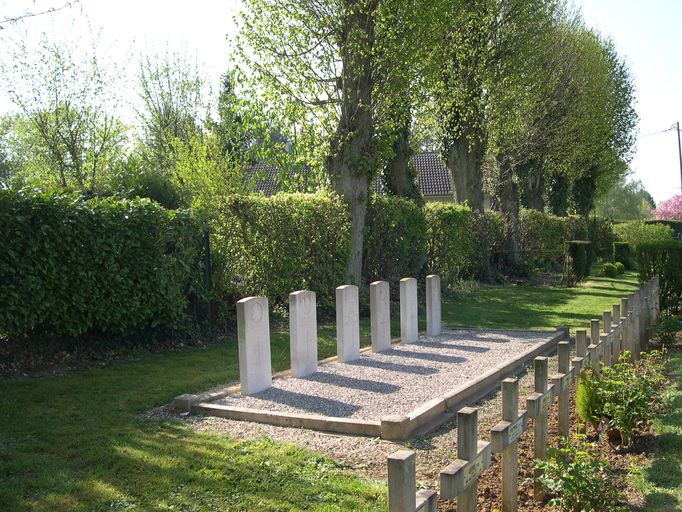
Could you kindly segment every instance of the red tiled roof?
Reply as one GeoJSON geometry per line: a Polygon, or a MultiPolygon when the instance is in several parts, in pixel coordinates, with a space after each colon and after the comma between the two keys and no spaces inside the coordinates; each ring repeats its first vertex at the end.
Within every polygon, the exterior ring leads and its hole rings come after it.
{"type": "MultiPolygon", "coordinates": [[[[449,171],[437,152],[424,152],[413,155],[411,162],[414,166],[418,176],[420,189],[425,197],[442,196],[453,196],[452,182],[449,171]]],[[[245,175],[246,179],[250,181],[254,192],[270,196],[278,191],[279,172],[276,167],[264,164],[255,164],[246,170],[245,175]]],[[[374,192],[378,194],[384,194],[384,186],[378,177],[374,182],[372,187],[374,192]]]]}

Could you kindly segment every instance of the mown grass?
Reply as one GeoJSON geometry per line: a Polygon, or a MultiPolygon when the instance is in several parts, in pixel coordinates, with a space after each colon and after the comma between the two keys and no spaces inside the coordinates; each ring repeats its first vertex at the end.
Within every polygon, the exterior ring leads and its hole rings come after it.
{"type": "Polygon", "coordinates": [[[672,378],[672,384],[669,389],[669,407],[668,412],[654,419],[653,428],[658,437],[656,450],[652,454],[651,464],[647,467],[637,468],[631,483],[645,496],[645,510],[653,512],[667,512],[677,510],[682,510],[682,348],[678,347],[670,352],[667,364],[667,369],[672,378]]]}
{"type": "MultiPolygon", "coordinates": [[[[363,481],[330,460],[300,448],[275,443],[268,440],[241,441],[225,436],[196,432],[176,422],[139,419],[139,413],[170,401],[177,394],[200,391],[238,378],[236,339],[221,344],[179,352],[140,355],[138,359],[53,377],[3,379],[0,383],[0,510],[17,511],[152,510],[230,511],[349,510],[386,510],[385,485],[363,481]]],[[[546,287],[487,287],[443,302],[443,319],[451,326],[549,329],[557,325],[582,326],[636,286],[633,274],[619,280],[595,279],[573,289],[546,287]]],[[[281,330],[272,336],[273,370],[281,370],[289,367],[288,333],[281,330]]],[[[320,328],[320,358],[335,354],[334,327],[320,328]]],[[[367,319],[362,322],[363,344],[369,344],[367,319]]],[[[396,336],[400,329],[396,321],[392,327],[396,336]]]]}

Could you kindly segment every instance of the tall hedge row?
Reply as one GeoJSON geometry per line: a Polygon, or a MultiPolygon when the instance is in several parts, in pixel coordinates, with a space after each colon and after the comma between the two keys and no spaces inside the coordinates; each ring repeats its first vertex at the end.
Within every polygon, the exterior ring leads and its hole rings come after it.
{"type": "Polygon", "coordinates": [[[682,312],[682,241],[672,240],[639,243],[636,247],[637,260],[641,281],[646,281],[655,276],[660,276],[660,292],[661,308],[675,314],[682,312]]]}
{"type": "MultiPolygon", "coordinates": [[[[92,199],[1,191],[0,196],[0,235],[6,248],[0,254],[0,281],[5,286],[0,297],[0,334],[22,334],[34,331],[74,337],[90,332],[130,334],[151,330],[185,330],[191,325],[196,306],[206,298],[201,237],[204,225],[197,217],[185,211],[169,211],[147,200],[92,199]]],[[[344,283],[350,244],[350,222],[347,206],[336,194],[321,194],[278,194],[269,198],[261,196],[227,196],[210,213],[214,302],[232,317],[236,300],[249,295],[266,295],[274,308],[285,309],[291,291],[307,288],[316,291],[321,311],[333,312],[336,287],[344,283]]],[[[365,284],[379,278],[394,283],[404,276],[422,277],[427,273],[441,274],[444,288],[452,287],[459,279],[475,277],[481,272],[482,241],[485,237],[492,262],[503,257],[504,223],[494,211],[478,216],[467,207],[450,203],[430,203],[422,207],[396,197],[371,197],[368,206],[363,259],[365,284]]],[[[585,238],[587,227],[579,217],[561,218],[530,210],[521,211],[521,248],[527,267],[560,270],[566,257],[565,241],[585,238]]],[[[647,226],[641,223],[614,230],[617,237],[627,239],[643,232],[654,238],[671,235],[668,226],[647,226]]],[[[604,253],[614,236],[607,224],[590,227],[593,243],[604,253]]]]}
{"type": "Polygon", "coordinates": [[[227,307],[232,308],[235,300],[251,295],[265,295],[274,307],[286,307],[289,292],[309,288],[317,293],[318,308],[333,310],[335,298],[335,288],[344,283],[348,256],[350,249],[350,223],[347,208],[341,199],[333,195],[320,193],[315,194],[278,194],[269,198],[256,195],[227,197],[212,214],[213,218],[212,244],[215,266],[216,295],[227,307]]]}
{"type": "Polygon", "coordinates": [[[192,326],[192,299],[203,296],[202,223],[187,211],[169,211],[148,200],[84,199],[80,197],[51,195],[2,190],[0,194],[0,235],[3,248],[0,252],[0,332],[12,335],[34,334],[75,337],[88,333],[123,335],[155,331],[185,331],[192,326]]]}

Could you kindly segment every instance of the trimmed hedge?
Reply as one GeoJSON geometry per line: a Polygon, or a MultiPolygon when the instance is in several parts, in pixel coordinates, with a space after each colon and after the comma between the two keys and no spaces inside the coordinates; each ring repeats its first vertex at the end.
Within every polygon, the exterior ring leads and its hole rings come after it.
{"type": "Polygon", "coordinates": [[[651,224],[639,221],[620,223],[614,225],[614,232],[618,241],[628,243],[632,249],[639,243],[669,240],[673,239],[673,229],[664,224],[651,224]]]}
{"type": "Polygon", "coordinates": [[[472,276],[478,268],[477,260],[480,243],[478,236],[477,221],[474,217],[469,207],[452,203],[428,203],[424,206],[427,228],[427,240],[426,244],[428,257],[427,266],[427,273],[440,275],[443,289],[452,288],[460,278],[472,276]]]}
{"type": "Polygon", "coordinates": [[[682,311],[682,241],[671,240],[666,241],[647,242],[636,245],[636,251],[640,281],[644,282],[655,276],[660,276],[660,308],[672,314],[676,314],[682,311]]]}
{"type": "Polygon", "coordinates": [[[87,334],[128,335],[150,332],[188,331],[192,326],[190,307],[198,297],[204,297],[203,276],[202,223],[187,211],[170,211],[148,200],[85,199],[75,196],[40,194],[22,191],[1,190],[0,195],[0,234],[4,248],[0,253],[0,280],[2,287],[0,298],[0,332],[12,336],[36,334],[52,337],[76,337],[87,334]]]}
{"type": "Polygon", "coordinates": [[[215,271],[214,276],[216,293],[229,316],[234,314],[234,302],[248,296],[259,295],[268,297],[271,308],[287,308],[289,294],[297,290],[308,289],[316,292],[318,308],[327,312],[334,311],[336,287],[344,283],[347,263],[350,251],[350,221],[346,205],[339,197],[327,193],[309,194],[288,194],[280,193],[268,198],[260,195],[227,196],[213,212],[213,230],[212,245],[215,271]]]}
{"type": "Polygon", "coordinates": [[[393,284],[405,277],[420,278],[423,274],[424,266],[427,260],[427,222],[424,211],[421,207],[412,201],[393,196],[379,196],[373,195],[370,200],[367,211],[363,255],[363,282],[368,283],[378,280],[384,280],[393,284]]]}
{"type": "Polygon", "coordinates": [[[648,220],[644,222],[648,225],[663,225],[667,226],[671,228],[673,232],[673,237],[677,238],[678,240],[682,240],[682,220],[648,220]]]}

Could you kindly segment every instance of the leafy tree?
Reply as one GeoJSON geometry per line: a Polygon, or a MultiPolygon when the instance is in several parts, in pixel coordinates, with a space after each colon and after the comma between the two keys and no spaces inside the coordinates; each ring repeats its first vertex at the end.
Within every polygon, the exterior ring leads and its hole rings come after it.
{"type": "Polygon", "coordinates": [[[595,209],[597,214],[602,217],[617,221],[630,221],[645,220],[652,217],[652,211],[656,206],[652,197],[644,187],[640,180],[628,181],[623,178],[616,183],[605,195],[596,201],[595,209]]]}
{"type": "Polygon", "coordinates": [[[114,96],[110,89],[111,78],[105,75],[98,62],[94,45],[79,56],[76,47],[50,40],[44,35],[36,51],[30,49],[22,42],[18,42],[12,56],[12,64],[4,62],[1,69],[8,95],[22,113],[22,122],[14,124],[15,135],[21,142],[25,164],[14,177],[21,181],[34,181],[59,187],[95,191],[108,167],[122,155],[126,129],[114,116],[114,96]]]}
{"type": "Polygon", "coordinates": [[[290,127],[307,126],[307,130],[297,130],[301,135],[317,141],[316,149],[307,152],[312,169],[324,169],[334,190],[344,197],[351,210],[351,255],[348,266],[349,282],[360,284],[363,240],[369,183],[378,174],[381,164],[393,143],[393,137],[383,135],[399,132],[391,129],[392,119],[402,120],[387,100],[395,96],[389,91],[405,92],[412,79],[410,62],[414,62],[412,28],[423,26],[413,21],[429,12],[430,1],[407,2],[400,0],[346,0],[303,3],[291,0],[247,0],[238,50],[242,62],[250,68],[258,85],[253,87],[263,98],[267,110],[280,112],[283,118],[288,117],[290,127]]]}
{"type": "Polygon", "coordinates": [[[148,164],[166,173],[173,168],[174,150],[177,140],[188,143],[201,129],[207,108],[204,98],[204,79],[200,76],[197,66],[190,63],[181,53],[167,53],[163,55],[146,56],[141,60],[138,76],[139,91],[142,107],[137,111],[142,130],[141,153],[148,164]]]}

